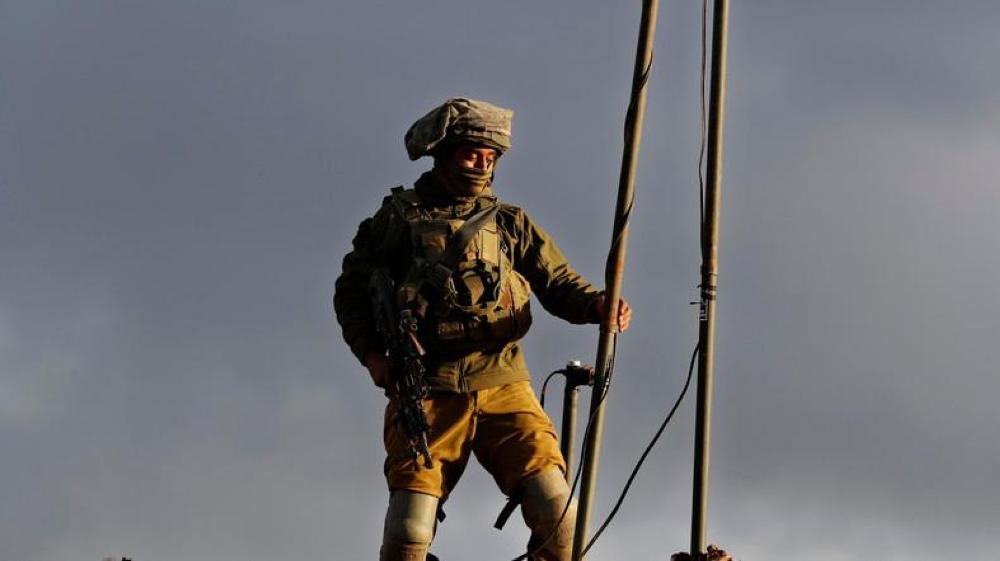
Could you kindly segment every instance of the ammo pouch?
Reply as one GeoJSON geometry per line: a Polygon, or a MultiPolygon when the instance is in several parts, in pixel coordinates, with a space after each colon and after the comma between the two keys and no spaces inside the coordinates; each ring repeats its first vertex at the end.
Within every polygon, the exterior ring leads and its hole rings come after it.
{"type": "Polygon", "coordinates": [[[442,351],[463,352],[506,343],[523,337],[530,325],[530,288],[523,276],[513,270],[510,250],[503,238],[496,219],[500,204],[494,201],[466,219],[440,219],[432,217],[422,208],[414,190],[393,189],[392,200],[409,225],[415,258],[398,292],[401,306],[416,310],[423,318],[422,331],[441,344],[442,351]]]}

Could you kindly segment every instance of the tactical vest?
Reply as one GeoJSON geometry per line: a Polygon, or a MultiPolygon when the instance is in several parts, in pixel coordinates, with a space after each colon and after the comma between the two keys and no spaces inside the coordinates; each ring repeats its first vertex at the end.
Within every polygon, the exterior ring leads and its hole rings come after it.
{"type": "Polygon", "coordinates": [[[525,278],[513,269],[510,248],[500,230],[496,216],[500,203],[495,201],[464,219],[445,219],[432,217],[414,190],[396,187],[389,198],[397,213],[408,225],[412,242],[411,264],[398,289],[397,297],[400,308],[413,309],[421,319],[421,338],[444,353],[463,353],[475,350],[490,350],[523,337],[530,325],[530,287],[525,278]]]}

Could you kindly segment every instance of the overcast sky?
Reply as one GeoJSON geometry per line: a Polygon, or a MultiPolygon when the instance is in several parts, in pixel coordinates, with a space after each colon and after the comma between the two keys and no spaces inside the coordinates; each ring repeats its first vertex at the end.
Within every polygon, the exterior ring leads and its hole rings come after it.
{"type": "MultiPolygon", "coordinates": [[[[476,97],[515,109],[514,148],[501,160],[496,187],[503,200],[524,206],[558,241],[577,268],[600,286],[609,240],[641,2],[292,1],[0,1],[0,560],[67,561],[126,555],[138,561],[270,561],[276,559],[376,559],[387,494],[381,472],[382,397],[341,340],[330,304],[334,280],[357,225],[394,185],[412,182],[430,163],[407,161],[401,136],[414,120],[449,96],[476,97]]],[[[1000,415],[994,402],[1000,390],[1000,190],[994,172],[1000,153],[1000,5],[992,1],[785,2],[760,0],[732,3],[709,537],[745,561],[994,559],[1000,546],[1000,415]]],[[[603,519],[639,454],[681,388],[697,329],[698,240],[698,1],[662,4],[624,288],[637,311],[632,330],[622,338],[609,399],[593,526],[603,519]]],[[[689,544],[694,395],[648,461],[622,511],[588,559],[664,559],[689,544]]],[[[504,500],[480,467],[471,465],[451,501],[433,549],[443,560],[505,561],[521,553],[527,534],[517,516],[501,534],[490,527],[504,500]]],[[[536,381],[571,358],[594,362],[597,328],[564,325],[536,307],[536,324],[524,344],[536,381]]],[[[558,383],[549,408],[558,419],[558,383]]]]}

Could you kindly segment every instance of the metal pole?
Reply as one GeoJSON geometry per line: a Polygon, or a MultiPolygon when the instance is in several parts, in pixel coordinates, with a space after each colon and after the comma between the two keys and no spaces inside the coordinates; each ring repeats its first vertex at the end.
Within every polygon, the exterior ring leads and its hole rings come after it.
{"type": "Polygon", "coordinates": [[[608,386],[617,327],[617,316],[625,263],[628,226],[634,193],[634,179],[638,161],[645,107],[647,79],[651,68],[658,7],[658,0],[644,0],[630,100],[625,122],[625,143],[622,161],[612,243],[606,267],[606,294],[609,306],[608,315],[601,325],[595,373],[595,382],[591,397],[590,413],[591,423],[583,448],[581,490],[572,553],[573,561],[583,561],[582,552],[587,542],[603,428],[604,396],[608,386]]]}
{"type": "Polygon", "coordinates": [[[561,444],[560,448],[566,464],[566,478],[569,483],[572,479],[575,435],[577,422],[578,398],[578,387],[583,386],[594,386],[594,367],[586,366],[581,361],[570,361],[562,372],[565,378],[564,398],[563,402],[562,417],[561,444]]]}
{"type": "Polygon", "coordinates": [[[566,464],[566,478],[568,483],[572,480],[573,466],[574,442],[576,427],[576,420],[578,405],[578,388],[570,382],[567,376],[564,394],[562,412],[561,435],[561,451],[566,464]]]}
{"type": "Polygon", "coordinates": [[[717,294],[719,226],[723,152],[723,136],[728,20],[728,0],[714,0],[711,79],[706,167],[707,175],[702,236],[701,297],[699,324],[700,350],[699,354],[692,520],[690,556],[694,560],[703,559],[706,552],[706,537],[713,372],[714,367],[715,303],[717,294]]]}

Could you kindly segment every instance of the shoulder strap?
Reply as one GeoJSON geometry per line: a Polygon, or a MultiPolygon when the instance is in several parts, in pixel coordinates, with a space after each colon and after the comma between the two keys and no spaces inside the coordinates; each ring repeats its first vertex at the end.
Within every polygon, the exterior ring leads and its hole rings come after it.
{"type": "Polygon", "coordinates": [[[451,237],[448,241],[440,259],[433,263],[427,263],[423,271],[424,280],[444,295],[446,299],[454,299],[457,293],[453,278],[454,267],[458,264],[464,251],[478,232],[490,222],[494,221],[500,205],[495,203],[482,209],[465,221],[462,225],[451,237]]]}
{"type": "Polygon", "coordinates": [[[499,204],[493,204],[479,211],[464,222],[460,228],[451,236],[441,257],[439,263],[451,268],[457,264],[468,245],[478,232],[490,222],[494,221],[499,208],[499,204]]]}
{"type": "Polygon", "coordinates": [[[422,201],[414,189],[406,189],[402,186],[398,186],[391,189],[391,193],[388,199],[394,207],[398,215],[407,222],[418,219],[420,215],[420,206],[422,201]]]}

